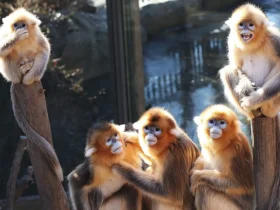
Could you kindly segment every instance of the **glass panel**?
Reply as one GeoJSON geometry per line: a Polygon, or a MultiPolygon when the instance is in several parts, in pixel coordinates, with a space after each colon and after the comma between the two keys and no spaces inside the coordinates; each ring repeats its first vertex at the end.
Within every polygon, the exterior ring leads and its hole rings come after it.
{"type": "MultiPolygon", "coordinates": [[[[103,120],[115,120],[114,115],[114,96],[117,90],[113,87],[112,77],[111,58],[109,45],[106,6],[105,1],[72,1],[68,0],[58,1],[49,0],[36,5],[36,1],[21,1],[15,2],[10,1],[6,4],[1,5],[1,17],[6,16],[10,12],[11,4],[24,6],[38,15],[42,22],[41,28],[49,39],[52,47],[52,53],[48,68],[42,80],[43,86],[45,89],[49,118],[51,124],[54,146],[62,166],[65,177],[75,167],[84,160],[84,150],[87,130],[93,122],[103,120]]],[[[4,198],[11,164],[19,137],[22,134],[14,118],[10,101],[9,89],[10,85],[0,75],[0,85],[1,89],[0,105],[1,109],[0,120],[1,124],[0,131],[0,199],[4,198]]],[[[19,177],[22,177],[26,168],[30,163],[27,151],[25,152],[19,177]]],[[[23,195],[31,195],[38,194],[35,184],[31,184],[29,188],[24,191],[23,195]]],[[[26,209],[38,209],[34,206],[26,209]]],[[[63,184],[67,184],[66,178],[63,184]]]]}
{"type": "MultiPolygon", "coordinates": [[[[218,70],[222,68],[226,63],[227,59],[227,42],[228,28],[224,23],[230,15],[232,10],[237,6],[245,1],[212,1],[172,0],[140,0],[139,5],[141,13],[142,35],[145,84],[145,92],[146,106],[162,106],[167,108],[174,115],[180,126],[185,129],[190,136],[197,144],[196,126],[193,121],[193,117],[197,115],[208,106],[219,103],[223,103],[228,104],[224,98],[223,89],[217,75],[218,70]]],[[[262,7],[267,12],[270,19],[278,24],[279,20],[278,16],[280,4],[271,0],[269,1],[258,1],[255,3],[262,3],[262,7]]],[[[239,114],[239,117],[243,123],[242,128],[247,135],[250,135],[250,129],[248,121],[244,117],[239,114]]]]}

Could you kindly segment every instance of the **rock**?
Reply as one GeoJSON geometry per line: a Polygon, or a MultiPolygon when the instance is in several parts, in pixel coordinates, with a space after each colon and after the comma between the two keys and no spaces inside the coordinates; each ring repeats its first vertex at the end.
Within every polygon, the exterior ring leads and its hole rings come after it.
{"type": "Polygon", "coordinates": [[[169,28],[183,25],[186,23],[189,11],[195,10],[200,7],[200,0],[197,1],[193,0],[177,0],[175,1],[169,1],[161,3],[154,4],[150,4],[142,7],[141,12],[141,22],[142,26],[146,29],[148,35],[157,33],[169,28]]]}
{"type": "Polygon", "coordinates": [[[76,12],[73,14],[64,14],[64,16],[69,15],[67,22],[61,23],[63,29],[61,32],[59,27],[53,28],[51,39],[52,45],[56,48],[53,48],[53,57],[56,58],[61,57],[60,65],[65,65],[65,69],[72,71],[74,69],[81,69],[82,73],[82,78],[80,79],[87,80],[96,77],[109,71],[109,50],[106,13],[104,8],[103,10],[99,10],[94,14],[82,12],[76,12]]]}
{"type": "Polygon", "coordinates": [[[217,10],[226,9],[230,7],[235,6],[239,4],[244,3],[244,1],[242,0],[229,0],[225,1],[215,0],[210,1],[208,0],[203,0],[202,7],[203,10],[215,10],[213,11],[217,10]]]}

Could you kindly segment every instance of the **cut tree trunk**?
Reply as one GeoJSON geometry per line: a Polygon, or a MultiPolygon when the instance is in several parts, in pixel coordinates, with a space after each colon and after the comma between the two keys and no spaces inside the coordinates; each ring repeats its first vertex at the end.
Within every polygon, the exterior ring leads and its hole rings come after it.
{"type": "MultiPolygon", "coordinates": [[[[34,173],[43,208],[43,209],[48,210],[70,210],[66,194],[61,183],[56,175],[52,172],[48,166],[40,153],[32,143],[30,140],[27,141],[28,149],[32,165],[34,169],[34,173]]],[[[41,82],[36,82],[29,86],[18,84],[14,84],[15,95],[16,94],[18,98],[19,105],[26,119],[37,133],[44,137],[46,140],[52,144],[52,137],[46,104],[44,92],[41,82]]]]}
{"type": "Polygon", "coordinates": [[[253,142],[254,168],[254,175],[256,191],[256,201],[258,210],[276,210],[276,208],[269,209],[269,204],[272,197],[273,187],[279,188],[279,185],[274,187],[274,183],[277,179],[276,175],[277,157],[277,152],[279,156],[279,145],[277,144],[278,136],[278,119],[276,116],[275,118],[257,117],[252,120],[251,128],[252,132],[253,142]]]}

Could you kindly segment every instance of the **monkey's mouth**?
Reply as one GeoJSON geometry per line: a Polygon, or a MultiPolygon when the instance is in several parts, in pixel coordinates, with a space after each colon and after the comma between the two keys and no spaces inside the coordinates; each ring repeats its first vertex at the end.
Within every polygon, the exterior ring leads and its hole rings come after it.
{"type": "Polygon", "coordinates": [[[248,42],[253,38],[253,34],[251,33],[241,33],[241,37],[243,41],[244,42],[248,42]]]}
{"type": "Polygon", "coordinates": [[[122,146],[118,148],[113,151],[114,154],[119,154],[123,152],[123,150],[122,146]]]}
{"type": "Polygon", "coordinates": [[[158,142],[154,140],[148,140],[147,143],[148,146],[151,146],[156,144],[158,142]]]}

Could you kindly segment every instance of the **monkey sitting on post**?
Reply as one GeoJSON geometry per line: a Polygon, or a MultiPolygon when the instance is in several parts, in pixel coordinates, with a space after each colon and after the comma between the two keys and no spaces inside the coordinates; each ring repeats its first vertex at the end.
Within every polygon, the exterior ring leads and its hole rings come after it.
{"type": "Polygon", "coordinates": [[[12,82],[11,89],[11,98],[15,117],[21,129],[38,150],[40,150],[50,168],[57,174],[59,180],[63,181],[63,173],[57,156],[51,144],[34,130],[24,116],[18,101],[18,97],[13,84],[23,83],[25,85],[31,85],[36,81],[40,81],[44,74],[50,55],[50,45],[48,40],[41,31],[39,26],[41,22],[37,17],[23,8],[18,8],[6,17],[2,19],[3,24],[0,28],[0,72],[6,80],[12,82]]]}
{"type": "Polygon", "coordinates": [[[225,95],[230,102],[242,113],[251,119],[262,114],[268,117],[275,117],[280,110],[280,51],[280,33],[278,29],[271,24],[264,13],[257,7],[248,3],[237,8],[226,23],[230,28],[230,32],[228,38],[228,54],[229,64],[219,71],[221,80],[224,86],[225,95]],[[261,113],[256,113],[259,109],[261,113]]]}

